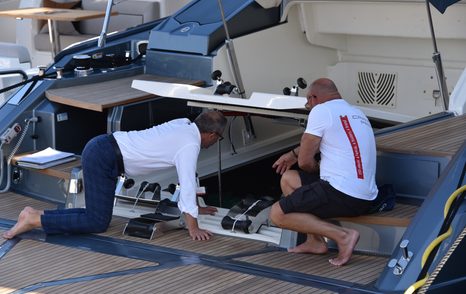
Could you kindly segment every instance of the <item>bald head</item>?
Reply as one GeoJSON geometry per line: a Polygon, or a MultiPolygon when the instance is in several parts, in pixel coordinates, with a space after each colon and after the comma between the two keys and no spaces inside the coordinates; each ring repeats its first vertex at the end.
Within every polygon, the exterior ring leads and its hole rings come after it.
{"type": "Polygon", "coordinates": [[[341,99],[341,96],[334,82],[327,78],[320,78],[314,81],[313,81],[309,88],[307,95],[307,99],[306,108],[311,110],[315,105],[319,104],[335,99],[341,99]]]}
{"type": "Polygon", "coordinates": [[[325,97],[327,98],[325,99],[332,100],[328,98],[341,98],[341,97],[335,84],[333,81],[327,78],[322,78],[315,80],[311,85],[309,90],[313,90],[314,94],[315,95],[325,97]]]}

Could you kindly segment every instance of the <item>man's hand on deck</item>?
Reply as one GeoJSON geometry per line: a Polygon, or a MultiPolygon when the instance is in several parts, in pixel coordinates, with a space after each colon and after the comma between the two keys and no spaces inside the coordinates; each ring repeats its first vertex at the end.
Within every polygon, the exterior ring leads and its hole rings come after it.
{"type": "Polygon", "coordinates": [[[213,233],[209,231],[205,230],[199,228],[198,224],[197,219],[192,216],[188,213],[185,213],[185,218],[190,237],[194,240],[201,240],[199,241],[205,240],[209,240],[213,233]]]}
{"type": "Polygon", "coordinates": [[[206,207],[200,207],[198,208],[199,214],[210,215],[216,215],[214,214],[218,211],[216,207],[208,206],[206,207]]]}
{"type": "Polygon", "coordinates": [[[209,231],[197,228],[193,228],[195,229],[189,229],[189,233],[193,241],[194,240],[201,240],[199,241],[205,240],[209,240],[212,235],[214,234],[209,231]]]}

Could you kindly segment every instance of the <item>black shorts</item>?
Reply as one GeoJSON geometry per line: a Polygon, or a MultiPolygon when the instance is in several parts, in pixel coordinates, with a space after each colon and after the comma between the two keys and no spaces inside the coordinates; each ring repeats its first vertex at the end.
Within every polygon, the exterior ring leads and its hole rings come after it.
{"type": "Polygon", "coordinates": [[[303,186],[297,189],[291,194],[283,198],[279,202],[280,206],[285,214],[294,212],[309,213],[323,219],[336,217],[353,216],[358,216],[367,213],[369,209],[372,205],[372,201],[363,200],[348,195],[339,191],[331,186],[327,181],[321,180],[318,176],[299,171],[303,186]]]}

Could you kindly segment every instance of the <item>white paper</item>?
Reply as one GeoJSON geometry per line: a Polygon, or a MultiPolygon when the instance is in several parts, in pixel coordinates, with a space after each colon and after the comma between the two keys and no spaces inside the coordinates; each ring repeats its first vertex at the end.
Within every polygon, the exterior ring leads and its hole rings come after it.
{"type": "Polygon", "coordinates": [[[28,155],[20,157],[17,161],[19,165],[20,162],[28,163],[32,163],[36,164],[41,165],[49,163],[56,161],[60,161],[63,159],[70,157],[74,157],[73,153],[59,151],[54,149],[50,147],[47,148],[41,151],[28,155]]]}

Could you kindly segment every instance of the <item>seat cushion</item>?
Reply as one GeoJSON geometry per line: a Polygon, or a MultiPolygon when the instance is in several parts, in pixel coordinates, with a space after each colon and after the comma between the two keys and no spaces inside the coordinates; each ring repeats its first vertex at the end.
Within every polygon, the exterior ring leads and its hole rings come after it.
{"type": "MultiPolygon", "coordinates": [[[[72,22],[64,21],[58,21],[57,24],[58,33],[61,35],[78,35],[80,34],[75,28],[72,22]]],[[[49,32],[48,25],[49,24],[45,23],[39,32],[39,34],[48,34],[49,32]]]]}
{"type": "MultiPolygon", "coordinates": [[[[92,35],[79,34],[77,35],[59,35],[61,48],[63,49],[74,43],[83,41],[94,37],[96,36],[92,35]]],[[[34,41],[36,50],[43,51],[51,51],[51,46],[48,34],[36,34],[38,35],[34,36],[34,41]]]]}
{"type": "MultiPolygon", "coordinates": [[[[118,12],[118,15],[111,16],[107,33],[115,31],[121,31],[134,26],[160,18],[160,3],[156,0],[126,0],[128,1],[119,2],[113,6],[112,11],[118,12]]],[[[103,19],[98,19],[84,20],[80,22],[79,32],[86,34],[91,34],[100,35],[102,30],[103,19]]],[[[82,8],[88,10],[93,10],[106,11],[107,1],[99,0],[82,0],[82,8]]]]}

